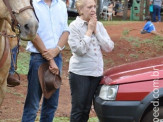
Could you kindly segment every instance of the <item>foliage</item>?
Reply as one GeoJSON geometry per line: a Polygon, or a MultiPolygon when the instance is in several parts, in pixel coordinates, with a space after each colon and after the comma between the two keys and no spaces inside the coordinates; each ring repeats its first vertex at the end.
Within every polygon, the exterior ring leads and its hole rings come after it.
{"type": "Polygon", "coordinates": [[[30,55],[29,52],[21,52],[18,54],[17,65],[17,70],[16,71],[20,74],[27,74],[28,73],[29,65],[29,59],[30,55]]]}

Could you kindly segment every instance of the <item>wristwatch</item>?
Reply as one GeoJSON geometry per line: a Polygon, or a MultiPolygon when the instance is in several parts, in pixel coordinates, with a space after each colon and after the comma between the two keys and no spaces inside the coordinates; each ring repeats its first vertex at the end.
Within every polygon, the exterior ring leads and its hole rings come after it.
{"type": "Polygon", "coordinates": [[[58,44],[57,47],[61,52],[65,47],[64,45],[62,48],[61,48],[58,44]]]}

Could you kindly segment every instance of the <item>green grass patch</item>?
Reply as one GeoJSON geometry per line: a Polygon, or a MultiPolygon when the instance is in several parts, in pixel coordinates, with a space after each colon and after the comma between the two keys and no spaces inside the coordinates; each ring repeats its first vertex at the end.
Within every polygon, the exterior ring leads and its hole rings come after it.
{"type": "Polygon", "coordinates": [[[67,117],[55,117],[53,121],[54,122],[69,122],[71,120],[67,117]]]}
{"type": "MultiPolygon", "coordinates": [[[[25,76],[28,72],[29,66],[30,53],[26,51],[21,51],[19,48],[19,52],[17,62],[17,68],[16,72],[18,72],[18,74],[25,74],[25,76]]],[[[25,49],[27,45],[27,41],[21,41],[20,44],[22,48],[25,48],[23,49],[21,50],[25,50],[25,49]]]]}
{"type": "Polygon", "coordinates": [[[123,54],[117,54],[120,58],[124,58],[126,56],[123,54]]]}
{"type": "Polygon", "coordinates": [[[119,25],[127,23],[133,23],[133,21],[105,21],[101,20],[100,22],[102,22],[104,26],[111,25],[119,25]]]}
{"type": "MultiPolygon", "coordinates": [[[[53,121],[54,122],[69,122],[70,121],[68,117],[55,117],[53,121]]],[[[21,118],[17,119],[8,119],[0,120],[0,122],[20,122],[21,120],[21,118]]],[[[91,117],[93,118],[89,118],[88,122],[99,122],[97,118],[98,117],[91,117]]],[[[35,122],[39,122],[39,119],[41,118],[37,117],[35,121],[35,122]]]]}
{"type": "Polygon", "coordinates": [[[20,74],[27,74],[28,72],[29,67],[29,63],[30,53],[28,52],[19,52],[18,56],[17,65],[17,70],[16,71],[20,74]]]}
{"type": "Polygon", "coordinates": [[[16,91],[15,89],[7,89],[6,92],[14,95],[20,97],[24,98],[24,95],[17,92],[16,91]]]}
{"type": "MultiPolygon", "coordinates": [[[[123,34],[124,36],[121,38],[126,40],[134,47],[132,48],[137,48],[141,46],[142,41],[139,40],[141,39],[137,37],[133,37],[131,36],[127,37],[127,36],[123,34]]],[[[126,33],[127,33],[127,31],[123,31],[126,33]]]]}
{"type": "MultiPolygon", "coordinates": [[[[55,117],[53,120],[53,122],[69,122],[70,120],[70,118],[68,117],[55,117]]],[[[89,118],[88,122],[98,122],[98,118],[96,117],[91,117],[93,118],[89,118]]],[[[41,118],[37,117],[35,121],[35,122],[39,122],[39,119],[41,118]]]]}
{"type": "Polygon", "coordinates": [[[126,28],[125,28],[122,33],[123,36],[127,36],[128,35],[130,30],[126,28]]]}
{"type": "MultiPolygon", "coordinates": [[[[53,121],[54,122],[69,122],[71,120],[67,117],[55,117],[53,121]]],[[[88,122],[98,122],[98,121],[97,117],[92,117],[94,118],[89,118],[88,122]]]]}
{"type": "Polygon", "coordinates": [[[136,54],[130,54],[129,56],[133,58],[138,59],[138,55],[136,54]]]}
{"type": "MultiPolygon", "coordinates": [[[[103,23],[105,26],[110,25],[119,25],[127,23],[135,23],[139,21],[125,21],[119,20],[109,21],[105,21],[102,19],[98,20],[103,23]]],[[[74,19],[75,21],[76,17],[72,17],[68,19],[68,26],[74,19]]]]}

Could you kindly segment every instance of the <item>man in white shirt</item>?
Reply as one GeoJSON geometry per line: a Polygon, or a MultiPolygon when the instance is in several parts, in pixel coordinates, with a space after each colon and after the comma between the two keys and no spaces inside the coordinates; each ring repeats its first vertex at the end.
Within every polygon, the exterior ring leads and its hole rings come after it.
{"type": "MultiPolygon", "coordinates": [[[[39,26],[36,37],[33,41],[29,41],[27,46],[27,50],[32,53],[31,54],[29,67],[28,80],[28,90],[24,107],[23,117],[22,118],[22,122],[34,122],[37,115],[37,112],[39,108],[39,103],[41,99],[42,95],[42,91],[40,85],[38,75],[38,70],[39,66],[45,62],[49,62],[50,66],[49,65],[49,69],[53,74],[57,74],[61,73],[62,64],[62,60],[60,52],[63,48],[67,41],[69,33],[67,22],[68,17],[67,16],[67,11],[66,6],[64,2],[60,0],[33,0],[33,5],[37,16],[39,21],[39,26]]],[[[58,104],[59,93],[59,89],[57,89],[55,93],[48,99],[47,99],[43,97],[43,101],[41,111],[40,122],[52,122],[53,120],[54,114],[57,108],[58,104]]]]}

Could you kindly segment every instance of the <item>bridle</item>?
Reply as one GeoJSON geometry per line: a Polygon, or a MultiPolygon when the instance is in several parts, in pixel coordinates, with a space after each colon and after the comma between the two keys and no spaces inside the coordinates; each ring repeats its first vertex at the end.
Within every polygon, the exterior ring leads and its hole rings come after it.
{"type": "Polygon", "coordinates": [[[30,0],[30,4],[32,5],[24,7],[17,11],[13,10],[10,5],[8,0],[3,0],[3,1],[7,8],[10,13],[12,19],[11,20],[12,24],[11,25],[12,29],[17,35],[20,34],[20,25],[16,19],[15,15],[18,14],[19,14],[24,11],[28,9],[30,9],[35,10],[33,9],[32,0],[30,0]]]}
{"type": "MultiPolygon", "coordinates": [[[[19,40],[20,29],[20,25],[16,19],[15,14],[19,14],[24,11],[28,9],[30,9],[35,10],[33,9],[32,0],[30,0],[30,4],[31,4],[30,6],[26,6],[26,7],[19,9],[21,10],[15,11],[13,10],[10,5],[8,0],[3,0],[3,1],[7,8],[11,16],[11,23],[12,21],[11,25],[12,29],[16,34],[16,36],[14,35],[7,35],[7,31],[1,32],[0,31],[0,36],[3,36],[5,39],[5,45],[4,50],[2,56],[0,60],[0,69],[2,68],[7,59],[9,52],[10,48],[9,43],[9,39],[7,38],[16,38],[17,36],[18,42],[18,49],[19,47],[19,42],[20,38],[19,40]]],[[[36,14],[35,15],[36,17],[36,14]]]]}

